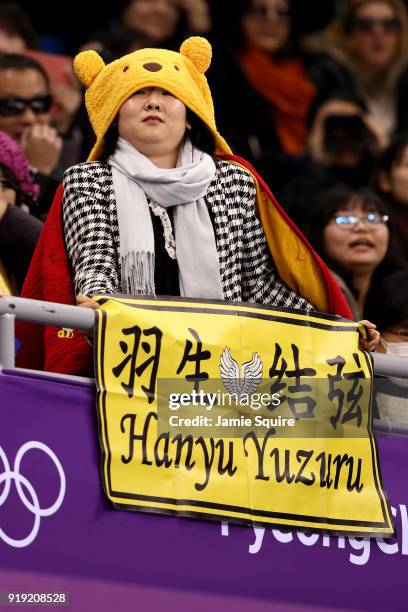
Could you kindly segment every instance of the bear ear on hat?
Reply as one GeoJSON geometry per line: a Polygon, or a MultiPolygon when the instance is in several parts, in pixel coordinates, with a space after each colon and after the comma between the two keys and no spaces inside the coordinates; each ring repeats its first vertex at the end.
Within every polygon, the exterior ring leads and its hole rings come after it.
{"type": "Polygon", "coordinates": [[[83,85],[87,88],[91,85],[94,80],[103,69],[106,66],[103,60],[95,50],[88,50],[80,53],[74,58],[74,71],[77,76],[83,85]]]}
{"type": "Polygon", "coordinates": [[[202,37],[195,36],[187,39],[183,42],[180,48],[180,53],[192,61],[200,73],[204,74],[211,64],[212,52],[212,48],[208,40],[202,37]]]}

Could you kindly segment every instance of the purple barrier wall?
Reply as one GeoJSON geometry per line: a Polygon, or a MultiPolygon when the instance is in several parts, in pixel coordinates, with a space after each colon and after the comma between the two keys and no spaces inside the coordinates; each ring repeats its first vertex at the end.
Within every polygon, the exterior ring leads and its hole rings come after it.
{"type": "Polygon", "coordinates": [[[99,585],[102,593],[106,587],[102,581],[111,581],[113,591],[122,588],[124,600],[121,609],[165,609],[163,601],[177,603],[177,610],[219,610],[228,606],[235,610],[281,609],[285,601],[285,609],[314,608],[389,610],[405,610],[407,606],[408,534],[408,493],[407,488],[408,438],[381,438],[379,444],[384,484],[394,510],[398,535],[396,540],[368,540],[288,532],[113,510],[103,496],[99,471],[99,449],[93,388],[85,383],[71,383],[58,379],[3,371],[0,375],[1,448],[0,455],[0,592],[17,585],[19,572],[26,576],[35,571],[50,588],[63,578],[68,587],[81,593],[81,602],[75,609],[85,609],[86,584],[99,585]],[[146,606],[136,607],[129,603],[130,594],[146,606]]]}

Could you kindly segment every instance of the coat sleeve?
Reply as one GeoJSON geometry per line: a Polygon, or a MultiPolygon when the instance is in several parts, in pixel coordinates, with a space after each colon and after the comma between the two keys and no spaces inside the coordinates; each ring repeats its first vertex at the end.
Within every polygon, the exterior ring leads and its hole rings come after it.
{"type": "Polygon", "coordinates": [[[106,174],[108,170],[92,164],[79,164],[66,171],[63,182],[64,192],[62,207],[64,237],[69,258],[72,267],[76,294],[106,293],[110,294],[120,292],[119,279],[119,266],[112,225],[110,201],[106,174]]]}

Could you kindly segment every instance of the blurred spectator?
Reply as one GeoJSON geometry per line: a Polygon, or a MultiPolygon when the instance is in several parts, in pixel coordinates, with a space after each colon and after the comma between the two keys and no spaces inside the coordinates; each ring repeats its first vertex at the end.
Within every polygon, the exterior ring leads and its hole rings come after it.
{"type": "Polygon", "coordinates": [[[88,38],[88,42],[81,46],[81,50],[92,48],[101,53],[105,60],[115,59],[123,55],[147,46],[169,48],[177,51],[182,41],[191,34],[207,34],[211,27],[211,17],[207,0],[126,0],[122,5],[119,15],[119,23],[106,32],[93,33],[88,38]]]}
{"type": "Polygon", "coordinates": [[[367,187],[371,181],[381,147],[381,141],[375,126],[368,116],[365,104],[353,93],[346,91],[333,91],[327,98],[317,99],[313,105],[309,117],[310,129],[305,156],[297,161],[292,177],[288,181],[280,196],[282,203],[299,226],[303,228],[311,211],[311,207],[316,200],[317,194],[323,190],[341,183],[356,187],[367,187]]]}
{"type": "Polygon", "coordinates": [[[121,22],[123,27],[143,34],[153,40],[158,44],[173,40],[177,45],[189,34],[205,34],[211,29],[210,13],[207,0],[127,0],[121,12],[121,22]]]}
{"type": "Polygon", "coordinates": [[[55,129],[50,124],[51,117],[50,110],[52,101],[48,76],[40,64],[32,58],[13,54],[0,54],[0,130],[4,131],[21,144],[29,162],[36,172],[35,181],[41,186],[40,203],[40,208],[45,214],[51,203],[54,193],[62,174],[62,170],[58,165],[62,147],[62,140],[55,129]]]}
{"type": "Polygon", "coordinates": [[[386,139],[399,130],[408,128],[408,23],[406,7],[401,0],[350,0],[344,2],[343,9],[327,30],[325,39],[327,51],[315,65],[311,72],[319,91],[324,92],[340,88],[348,88],[361,96],[367,105],[369,113],[386,139]]]}
{"type": "Polygon", "coordinates": [[[389,146],[384,152],[380,160],[379,169],[377,177],[377,186],[387,203],[393,217],[397,231],[398,242],[402,256],[406,259],[408,267],[408,157],[408,132],[404,132],[393,139],[389,146]]]}
{"type": "Polygon", "coordinates": [[[16,2],[2,2],[0,5],[0,53],[21,53],[28,49],[38,49],[39,47],[37,35],[28,16],[16,2]]]}
{"type": "Polygon", "coordinates": [[[9,291],[15,293],[20,291],[26,273],[31,261],[32,255],[42,228],[42,223],[28,212],[38,194],[38,186],[33,184],[28,162],[20,145],[4,132],[0,132],[0,260],[3,266],[3,280],[7,279],[6,281],[9,291]],[[5,267],[6,278],[4,274],[5,267]]]}
{"type": "Polygon", "coordinates": [[[303,152],[307,136],[307,118],[311,104],[315,96],[315,88],[308,76],[305,61],[300,50],[299,34],[295,26],[294,5],[287,0],[238,0],[230,12],[230,29],[225,32],[226,40],[215,41],[215,60],[209,74],[219,126],[235,152],[250,160],[275,190],[291,175],[290,158],[303,152]]]}
{"type": "Polygon", "coordinates": [[[381,304],[381,308],[377,322],[378,329],[381,331],[381,339],[377,351],[390,354],[408,356],[408,270],[400,270],[383,280],[378,295],[382,295],[381,304]]]}
{"type": "Polygon", "coordinates": [[[119,26],[111,30],[93,33],[89,36],[87,41],[81,45],[79,50],[83,51],[92,49],[99,53],[106,63],[110,62],[132,52],[145,47],[154,46],[153,42],[142,35],[130,30],[124,29],[119,26]]]}
{"type": "MultiPolygon", "coordinates": [[[[310,34],[317,31],[321,31],[332,20],[336,13],[337,5],[340,0],[313,0],[313,10],[311,10],[311,4],[302,0],[292,0],[294,24],[295,29],[303,34],[310,34]]],[[[212,8],[213,28],[220,32],[221,35],[224,31],[228,37],[228,25],[232,19],[230,2],[220,2],[220,0],[209,0],[209,3],[212,8]]]]}
{"type": "Polygon", "coordinates": [[[356,319],[368,318],[376,324],[376,319],[367,314],[370,310],[370,301],[375,300],[372,296],[380,279],[395,271],[398,265],[389,249],[390,237],[387,209],[382,201],[375,193],[365,189],[356,190],[349,187],[340,185],[323,192],[313,208],[307,229],[308,238],[317,252],[329,266],[335,275],[356,319]]]}
{"type": "MultiPolygon", "coordinates": [[[[378,327],[381,332],[380,343],[377,348],[378,352],[408,357],[408,270],[397,272],[384,280],[378,294],[381,305],[378,321],[378,327]]],[[[393,377],[383,379],[375,379],[375,398],[377,410],[380,418],[400,423],[408,423],[408,379],[393,377]]]]}

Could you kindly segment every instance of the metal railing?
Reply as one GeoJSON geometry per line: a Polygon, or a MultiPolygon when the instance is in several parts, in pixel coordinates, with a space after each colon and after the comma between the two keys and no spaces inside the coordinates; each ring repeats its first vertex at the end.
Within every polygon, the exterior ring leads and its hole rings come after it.
{"type": "MultiPolygon", "coordinates": [[[[95,309],[83,308],[50,302],[39,301],[16,297],[2,296],[0,300],[0,365],[4,368],[15,368],[15,333],[14,324],[16,318],[28,322],[79,330],[92,333],[96,316],[95,309]]],[[[374,374],[381,376],[392,376],[402,378],[408,378],[408,359],[404,357],[374,353],[374,374]]],[[[408,428],[405,424],[397,425],[378,420],[379,425],[375,428],[380,431],[408,434],[408,428]]]]}
{"type": "Polygon", "coordinates": [[[15,366],[15,318],[23,321],[61,327],[88,332],[92,332],[95,321],[95,313],[93,309],[76,307],[57,303],[40,301],[22,298],[3,296],[0,300],[0,364],[7,369],[15,366]]]}

